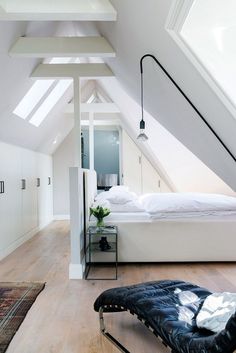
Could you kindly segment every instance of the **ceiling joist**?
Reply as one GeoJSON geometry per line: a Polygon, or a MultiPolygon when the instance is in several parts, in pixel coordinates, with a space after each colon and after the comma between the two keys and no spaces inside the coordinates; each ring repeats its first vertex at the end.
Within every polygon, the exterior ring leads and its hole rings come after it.
{"type": "Polygon", "coordinates": [[[60,0],[20,0],[0,0],[0,20],[13,21],[115,21],[117,17],[116,11],[109,0],[66,0],[68,1],[60,0]]]}
{"type": "Polygon", "coordinates": [[[114,77],[114,75],[110,68],[105,64],[95,64],[89,63],[91,64],[42,64],[38,65],[31,75],[31,78],[39,80],[40,79],[53,79],[74,78],[83,78],[94,79],[108,77],[114,77]]]}
{"type": "Polygon", "coordinates": [[[115,52],[107,40],[103,37],[96,36],[98,37],[48,37],[44,38],[40,37],[20,37],[12,47],[9,52],[9,55],[13,57],[39,58],[58,57],[115,57],[115,52]]]}

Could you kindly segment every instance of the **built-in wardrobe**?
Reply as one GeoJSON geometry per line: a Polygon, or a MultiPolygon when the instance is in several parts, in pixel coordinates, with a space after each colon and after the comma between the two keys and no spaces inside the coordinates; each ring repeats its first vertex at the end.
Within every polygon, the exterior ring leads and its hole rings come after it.
{"type": "Polygon", "coordinates": [[[51,221],[53,217],[52,200],[52,160],[50,156],[42,154],[36,152],[0,142],[0,259],[7,255],[26,240],[51,221]]]}
{"type": "Polygon", "coordinates": [[[160,175],[157,169],[150,162],[145,156],[134,141],[130,137],[123,129],[122,134],[122,174],[123,184],[129,186],[131,190],[139,195],[144,193],[167,192],[172,192],[166,181],[160,175]]]}

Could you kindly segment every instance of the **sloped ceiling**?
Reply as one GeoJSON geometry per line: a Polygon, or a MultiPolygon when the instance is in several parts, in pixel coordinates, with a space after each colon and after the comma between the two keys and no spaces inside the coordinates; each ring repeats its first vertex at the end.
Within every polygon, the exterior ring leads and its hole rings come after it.
{"type": "Polygon", "coordinates": [[[0,63],[1,71],[0,90],[1,94],[0,103],[0,122],[1,126],[0,133],[0,140],[27,148],[51,154],[70,131],[72,127],[71,121],[63,113],[67,104],[73,97],[73,89],[72,85],[56,106],[52,110],[43,123],[38,128],[32,125],[12,113],[16,107],[35,82],[30,79],[30,75],[34,69],[42,60],[23,58],[13,58],[8,55],[8,51],[19,36],[53,36],[82,35],[86,32],[89,35],[93,35],[94,31],[93,26],[85,22],[80,26],[74,22],[0,22],[0,33],[5,33],[0,38],[0,63]]]}
{"type": "MultiPolygon", "coordinates": [[[[1,124],[0,135],[1,140],[46,153],[53,153],[71,130],[74,122],[64,114],[67,104],[73,97],[72,87],[66,93],[41,125],[37,128],[17,117],[12,113],[16,107],[33,83],[29,77],[31,73],[39,61],[34,59],[13,59],[8,56],[8,50],[20,35],[42,36],[91,35],[103,34],[111,43],[117,54],[116,58],[107,61],[116,75],[115,79],[100,81],[100,85],[117,104],[122,112],[123,125],[134,139],[138,132],[140,87],[139,60],[141,56],[147,52],[154,53],[166,67],[180,85],[214,126],[219,129],[219,133],[233,151],[235,147],[232,139],[235,128],[232,117],[215,96],[165,30],[165,22],[172,4],[172,0],[138,0],[124,0],[112,0],[111,2],[118,11],[118,21],[113,23],[106,22],[97,24],[86,22],[0,22],[0,31],[5,34],[0,38],[0,55],[1,75],[0,88],[1,92],[0,107],[1,114],[0,119],[1,124]],[[221,122],[224,115],[224,124],[221,122]]],[[[147,60],[145,64],[145,107],[149,124],[148,129],[150,136],[149,144],[140,146],[149,156],[153,163],[167,175],[178,191],[212,191],[209,185],[217,185],[217,191],[231,191],[216,175],[217,174],[231,186],[236,189],[236,166],[211,135],[192,110],[166,79],[153,63],[147,60]],[[209,166],[215,173],[210,171],[209,166]],[[206,181],[205,190],[203,186],[206,181]]]]}
{"type": "Polygon", "coordinates": [[[41,23],[37,22],[33,23],[21,22],[0,22],[0,33],[4,33],[0,38],[0,63],[1,71],[0,90],[1,94],[0,103],[0,122],[1,126],[0,133],[0,139],[6,142],[18,145],[35,150],[39,149],[45,138],[49,139],[53,139],[56,131],[60,130],[64,124],[63,120],[59,117],[52,119],[48,118],[46,123],[37,128],[13,114],[13,111],[33,84],[33,82],[29,77],[31,73],[40,60],[33,59],[20,59],[10,58],[8,54],[8,50],[18,37],[23,35],[46,36],[54,35],[56,31],[58,24],[45,22],[41,23]]]}
{"type": "MultiPolygon", "coordinates": [[[[128,0],[124,1],[116,0],[111,0],[118,13],[118,20],[116,24],[102,23],[98,25],[100,32],[107,37],[116,50],[117,58],[107,60],[113,71],[124,89],[138,103],[140,95],[139,76],[139,59],[146,53],[154,54],[161,62],[210,123],[236,156],[235,134],[236,128],[236,122],[234,118],[200,75],[175,42],[166,29],[166,22],[173,0],[154,0],[144,1],[128,0]]],[[[206,127],[196,114],[153,62],[147,59],[145,63],[145,109],[171,133],[218,175],[236,190],[236,164],[206,127]]]]}

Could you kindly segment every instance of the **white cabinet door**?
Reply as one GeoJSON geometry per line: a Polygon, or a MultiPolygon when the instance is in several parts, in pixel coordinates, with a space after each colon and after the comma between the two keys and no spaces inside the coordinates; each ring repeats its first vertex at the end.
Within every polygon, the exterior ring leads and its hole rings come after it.
{"type": "Polygon", "coordinates": [[[122,134],[123,138],[122,150],[123,172],[123,184],[130,187],[131,191],[133,191],[139,195],[145,193],[152,193],[161,192],[162,181],[157,171],[148,160],[142,153],[133,140],[129,137],[124,130],[122,134]]]}
{"type": "Polygon", "coordinates": [[[127,134],[124,130],[121,136],[123,136],[122,149],[123,159],[122,157],[123,163],[123,184],[129,186],[130,190],[138,194],[138,195],[141,194],[142,190],[141,171],[141,153],[139,149],[133,141],[127,134]]]}
{"type": "Polygon", "coordinates": [[[142,156],[142,193],[156,193],[160,192],[160,186],[161,184],[160,177],[156,170],[147,159],[143,154],[142,156]]]}
{"type": "Polygon", "coordinates": [[[22,214],[23,234],[26,234],[38,226],[37,193],[37,189],[36,180],[37,176],[36,169],[36,157],[35,152],[27,150],[22,150],[22,159],[21,157],[22,165],[22,180],[25,180],[25,189],[22,189],[22,214]]]}
{"type": "Polygon", "coordinates": [[[53,180],[52,177],[52,160],[51,156],[41,154],[37,154],[37,176],[40,180],[40,185],[37,189],[38,195],[38,217],[39,227],[41,228],[45,226],[52,221],[53,217],[53,208],[52,185],[53,180]]]}
{"type": "Polygon", "coordinates": [[[21,195],[20,182],[21,172],[20,153],[18,148],[4,143],[0,143],[0,180],[4,181],[4,186],[5,192],[2,194],[0,194],[0,254],[3,249],[6,251],[12,247],[13,243],[17,242],[21,235],[22,226],[21,219],[21,195]]]}

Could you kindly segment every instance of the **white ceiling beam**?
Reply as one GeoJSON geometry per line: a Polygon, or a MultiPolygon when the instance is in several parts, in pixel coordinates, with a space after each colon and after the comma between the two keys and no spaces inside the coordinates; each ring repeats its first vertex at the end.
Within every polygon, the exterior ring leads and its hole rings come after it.
{"type": "MultiPolygon", "coordinates": [[[[95,120],[94,122],[94,126],[118,126],[120,125],[120,121],[119,119],[115,120],[115,119],[113,120],[95,120]]],[[[81,119],[81,125],[84,126],[89,126],[89,120],[85,120],[81,119]]]]}
{"type": "MultiPolygon", "coordinates": [[[[89,103],[91,104],[85,103],[81,103],[81,112],[86,113],[120,113],[120,111],[116,104],[114,103],[89,103]]],[[[75,104],[72,103],[68,104],[66,109],[66,113],[73,113],[74,111],[74,105],[75,104]]]]}
{"type": "Polygon", "coordinates": [[[75,78],[79,78],[77,77],[93,79],[108,77],[114,77],[114,75],[110,68],[105,64],[95,64],[92,63],[88,64],[42,64],[38,65],[31,75],[31,78],[36,79],[52,79],[75,78]]]}
{"type": "Polygon", "coordinates": [[[32,57],[37,58],[60,57],[115,57],[115,51],[106,39],[103,37],[96,36],[98,37],[48,37],[44,38],[38,37],[20,37],[12,47],[9,52],[9,55],[13,57],[32,57]]]}
{"type": "MultiPolygon", "coordinates": [[[[104,112],[106,113],[94,113],[94,124],[95,122],[101,124],[102,124],[105,122],[108,124],[112,122],[114,124],[121,124],[120,113],[110,113],[104,112]]],[[[84,121],[89,123],[89,113],[87,112],[81,112],[81,121],[84,121]]],[[[72,119],[74,118],[74,116],[73,112],[69,112],[65,111],[65,113],[64,113],[67,118],[72,119]]]]}
{"type": "Polygon", "coordinates": [[[117,12],[111,4],[109,0],[43,0],[0,0],[0,20],[13,21],[86,21],[115,21],[117,17],[117,12]]]}

